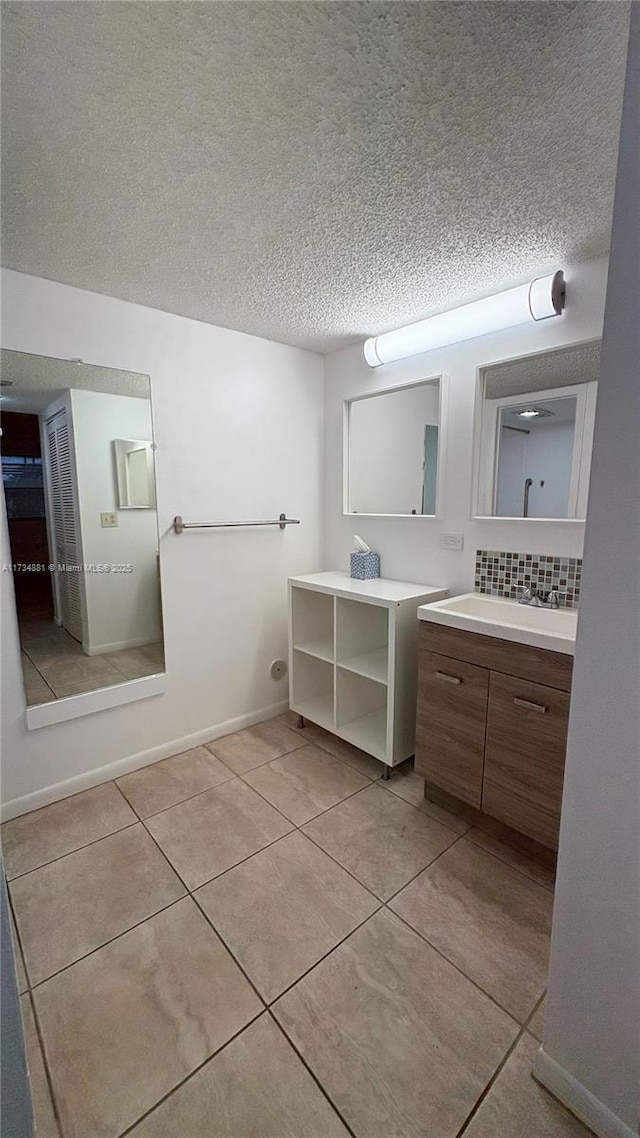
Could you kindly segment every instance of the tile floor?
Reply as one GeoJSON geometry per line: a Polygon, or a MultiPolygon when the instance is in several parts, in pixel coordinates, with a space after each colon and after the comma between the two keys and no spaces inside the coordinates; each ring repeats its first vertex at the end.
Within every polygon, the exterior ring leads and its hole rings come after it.
{"type": "Polygon", "coordinates": [[[542,1031],[552,896],[551,875],[423,799],[421,780],[405,765],[383,784],[380,764],[310,724],[302,731],[289,713],[4,824],[2,842],[16,929],[18,966],[38,1138],[400,1138],[585,1138],[588,1132],[531,1078],[530,1069],[542,1031]]]}
{"type": "Polygon", "coordinates": [[[164,656],[162,644],[152,644],[90,657],[83,652],[81,645],[62,628],[56,625],[51,618],[31,618],[20,623],[20,635],[22,650],[22,661],[27,705],[30,706],[120,683],[164,671],[164,656]]]}

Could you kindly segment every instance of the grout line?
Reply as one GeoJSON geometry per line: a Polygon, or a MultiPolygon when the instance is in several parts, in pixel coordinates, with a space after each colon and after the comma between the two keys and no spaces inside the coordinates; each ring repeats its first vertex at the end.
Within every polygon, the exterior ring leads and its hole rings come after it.
{"type": "Polygon", "coordinates": [[[196,905],[199,911],[236,965],[259,999],[262,1006],[262,1010],[266,1010],[268,1006],[266,999],[262,995],[254,982],[236,955],[220,932],[215,926],[210,916],[203,907],[199,899],[194,894],[190,894],[190,898],[196,905]]]}
{"type": "MultiPolygon", "coordinates": [[[[46,1052],[43,1034],[35,1001],[33,997],[33,991],[28,991],[27,996],[31,1005],[37,1038],[50,1097],[56,1125],[60,1136],[63,1138],[64,1134],[61,1117],[52,1077],[49,1063],[46,1052]]],[[[38,1124],[33,1110],[34,1127],[38,1124]]]]}
{"type": "Polygon", "coordinates": [[[456,1133],[455,1138],[462,1138],[463,1134],[474,1117],[496,1082],[514,1051],[525,1033],[525,1028],[521,1027],[514,1040],[507,1050],[481,1093],[459,1129],[456,1133]]]}
{"type": "Polygon", "coordinates": [[[264,1015],[267,1014],[265,1008],[261,1008],[257,1014],[252,1017],[227,1040],[217,1048],[200,1063],[189,1072],[146,1111],[132,1122],[124,1131],[119,1132],[118,1138],[124,1138],[128,1135],[143,1121],[151,1115],[175,1093],[217,1056],[229,1046],[248,1028],[264,1015]]]}
{"type": "MultiPolygon", "coordinates": [[[[90,847],[97,844],[107,838],[131,828],[141,823],[137,816],[134,820],[112,831],[85,843],[54,858],[41,864],[7,879],[7,883],[9,887],[15,882],[24,878],[34,873],[63,859],[90,847]]],[[[48,807],[43,807],[39,809],[45,809],[48,807]]]]}
{"type": "MultiPolygon", "coordinates": [[[[9,888],[7,887],[6,893],[8,902],[10,916],[13,932],[22,963],[22,967],[27,984],[26,992],[31,991],[31,984],[24,951],[22,943],[22,938],[19,929],[14,902],[9,888]]],[[[19,992],[19,996],[25,994],[19,992]]]]}
{"type": "Polygon", "coordinates": [[[278,1029],[283,1035],[285,1039],[311,1077],[330,1106],[340,1119],[348,1134],[353,1138],[357,1138],[355,1133],[348,1123],[340,1110],[331,1098],[328,1092],[322,1084],[284,1027],[276,1017],[270,1007],[267,1012],[278,1029]]]}
{"type": "MultiPolygon", "coordinates": [[[[134,804],[127,798],[126,791],[118,785],[118,788],[125,798],[128,804],[135,813],[140,822],[144,822],[156,817],[201,795],[217,788],[237,777],[233,772],[229,771],[229,777],[221,780],[208,787],[203,788],[190,794],[176,802],[144,816],[140,814],[134,804]]],[[[181,757],[178,755],[174,756],[170,756],[166,759],[158,760],[158,762],[166,762],[173,758],[181,757]]],[[[138,770],[152,769],[155,764],[149,764],[148,768],[138,768],[138,770]]],[[[133,775],[139,771],[127,772],[133,775]]],[[[125,779],[128,775],[118,776],[125,779]]],[[[182,752],[181,754],[188,754],[188,752],[182,752]]]]}

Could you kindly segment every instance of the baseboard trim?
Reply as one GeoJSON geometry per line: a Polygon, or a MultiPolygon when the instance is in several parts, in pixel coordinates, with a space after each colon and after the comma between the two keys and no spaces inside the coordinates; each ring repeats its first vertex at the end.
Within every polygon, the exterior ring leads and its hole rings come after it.
{"type": "Polygon", "coordinates": [[[183,737],[77,775],[71,778],[6,802],[0,808],[0,820],[6,821],[54,802],[65,798],[171,756],[284,713],[289,707],[288,701],[282,701],[262,709],[237,717],[183,737]]]}
{"type": "Polygon", "coordinates": [[[601,1138],[638,1138],[638,1130],[634,1131],[615,1115],[570,1073],[540,1047],[535,1058],[533,1072],[536,1079],[569,1109],[577,1118],[588,1126],[601,1138]]]}

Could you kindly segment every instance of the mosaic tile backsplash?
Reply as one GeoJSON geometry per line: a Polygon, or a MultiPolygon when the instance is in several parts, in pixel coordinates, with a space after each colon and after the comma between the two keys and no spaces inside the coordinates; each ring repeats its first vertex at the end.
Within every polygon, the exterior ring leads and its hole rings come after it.
{"type": "Polygon", "coordinates": [[[576,608],[579,601],[583,560],[548,555],[488,550],[477,550],[475,568],[475,590],[481,593],[516,598],[520,595],[522,588],[532,585],[537,586],[539,592],[546,593],[553,589],[558,590],[560,607],[576,608]]]}

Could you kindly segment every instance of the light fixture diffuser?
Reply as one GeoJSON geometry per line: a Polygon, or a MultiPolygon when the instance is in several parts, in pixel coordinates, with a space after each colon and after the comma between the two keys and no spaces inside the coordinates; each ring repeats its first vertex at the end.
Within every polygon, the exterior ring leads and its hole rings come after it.
{"type": "Polygon", "coordinates": [[[552,274],[535,279],[528,283],[377,336],[368,338],[364,345],[365,362],[374,367],[531,321],[539,321],[561,315],[566,303],[566,290],[563,272],[559,270],[552,274]]]}

